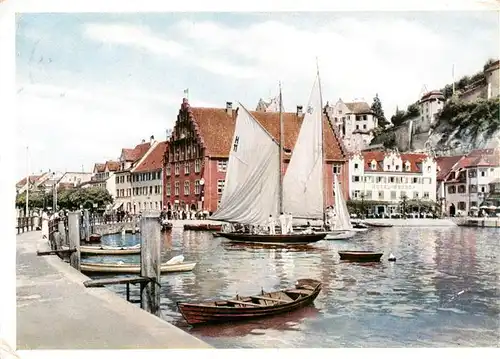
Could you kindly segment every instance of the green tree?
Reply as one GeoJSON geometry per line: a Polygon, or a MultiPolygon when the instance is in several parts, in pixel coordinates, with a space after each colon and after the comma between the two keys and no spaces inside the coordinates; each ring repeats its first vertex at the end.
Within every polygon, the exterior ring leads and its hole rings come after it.
{"type": "Polygon", "coordinates": [[[378,96],[378,94],[377,93],[373,100],[373,102],[371,106],[371,109],[374,115],[377,119],[378,121],[378,127],[382,128],[386,128],[389,123],[385,117],[381,102],[378,96]]]}
{"type": "Polygon", "coordinates": [[[408,107],[405,115],[407,119],[411,119],[420,116],[420,111],[419,107],[417,103],[415,103],[408,106],[408,107]]]}
{"type": "Polygon", "coordinates": [[[395,114],[391,117],[391,121],[394,126],[398,126],[400,125],[406,120],[405,111],[399,110],[397,109],[395,114]]]}

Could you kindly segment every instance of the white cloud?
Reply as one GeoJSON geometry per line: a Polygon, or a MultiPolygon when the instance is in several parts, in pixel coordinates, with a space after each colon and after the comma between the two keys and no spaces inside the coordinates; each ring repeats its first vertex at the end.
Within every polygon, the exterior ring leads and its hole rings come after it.
{"type": "MultiPolygon", "coordinates": [[[[347,15],[323,25],[308,26],[297,17],[295,23],[275,21],[256,22],[245,28],[235,27],[207,21],[200,22],[180,21],[169,28],[162,34],[157,34],[144,27],[138,27],[121,35],[116,32],[115,43],[126,41],[130,45],[144,48],[143,41],[147,33],[147,43],[161,44],[167,36],[183,43],[183,64],[199,67],[211,73],[247,82],[264,94],[271,88],[275,88],[278,81],[282,80],[285,102],[290,105],[302,104],[306,101],[315,72],[315,57],[319,58],[325,101],[364,99],[370,103],[377,92],[381,98],[388,116],[393,113],[397,105],[403,107],[415,101],[424,85],[430,89],[442,86],[451,81],[451,63],[460,64],[462,75],[479,68],[487,58],[488,50],[484,48],[484,36],[471,34],[469,39],[454,38],[452,33],[434,31],[416,20],[393,18],[363,20],[347,15]],[[468,50],[468,56],[463,56],[464,45],[468,50]]],[[[113,25],[100,24],[101,32],[113,25]]],[[[147,47],[153,54],[159,51],[147,47]]]]}

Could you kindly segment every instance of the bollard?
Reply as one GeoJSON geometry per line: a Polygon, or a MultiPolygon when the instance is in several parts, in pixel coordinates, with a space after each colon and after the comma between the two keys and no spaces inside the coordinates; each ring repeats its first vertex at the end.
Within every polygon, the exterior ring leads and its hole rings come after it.
{"type": "Polygon", "coordinates": [[[150,210],[143,213],[140,224],[141,238],[141,254],[140,258],[141,268],[141,276],[150,278],[153,280],[145,284],[141,284],[141,307],[154,315],[161,316],[160,307],[160,289],[159,285],[161,276],[160,267],[161,263],[161,248],[160,244],[161,236],[161,226],[159,220],[159,211],[150,210]]]}
{"type": "Polygon", "coordinates": [[[68,245],[68,241],[64,219],[61,219],[58,223],[58,231],[61,237],[61,243],[67,246],[68,245]]]}
{"type": "Polygon", "coordinates": [[[90,224],[89,211],[90,210],[86,209],[84,211],[83,221],[84,219],[84,232],[85,242],[89,242],[90,240],[90,224]]]}
{"type": "Polygon", "coordinates": [[[69,249],[76,249],[76,251],[71,253],[70,258],[70,265],[74,268],[80,271],[80,227],[79,223],[80,219],[80,212],[70,212],[68,215],[68,231],[69,249]]]}

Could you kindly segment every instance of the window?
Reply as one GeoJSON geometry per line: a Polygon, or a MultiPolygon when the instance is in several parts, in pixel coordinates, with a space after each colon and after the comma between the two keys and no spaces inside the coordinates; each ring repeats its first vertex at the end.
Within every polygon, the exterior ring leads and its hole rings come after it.
{"type": "Polygon", "coordinates": [[[200,159],[196,159],[195,162],[195,173],[199,173],[201,169],[201,161],[200,159]]]}
{"type": "Polygon", "coordinates": [[[180,168],[180,164],[181,163],[177,162],[175,164],[175,175],[179,175],[180,168]]]}
{"type": "Polygon", "coordinates": [[[407,171],[409,172],[411,170],[411,166],[409,162],[408,162],[405,164],[406,170],[407,171]]]}
{"type": "Polygon", "coordinates": [[[384,191],[379,191],[378,194],[378,198],[381,200],[385,199],[384,198],[384,191]]]}
{"type": "Polygon", "coordinates": [[[218,180],[217,183],[217,190],[218,194],[222,194],[223,190],[224,190],[225,180],[218,180]]]}
{"type": "Polygon", "coordinates": [[[387,171],[391,170],[390,169],[390,165],[387,165],[387,171]]]}
{"type": "Polygon", "coordinates": [[[394,183],[395,181],[395,177],[391,177],[393,176],[389,177],[389,181],[390,183],[394,183]]]}
{"type": "Polygon", "coordinates": [[[396,165],[395,167],[396,171],[399,171],[399,165],[396,165]]]}
{"type": "Polygon", "coordinates": [[[365,123],[363,126],[363,129],[366,129],[367,127],[367,125],[365,123]]]}
{"type": "Polygon", "coordinates": [[[200,194],[200,182],[199,180],[195,180],[195,184],[194,193],[196,194],[200,194]]]}
{"type": "Polygon", "coordinates": [[[475,185],[469,185],[469,192],[472,193],[477,193],[477,186],[475,185]]]}
{"type": "Polygon", "coordinates": [[[372,198],[372,192],[371,190],[367,190],[365,193],[365,199],[371,200],[372,198]]]}
{"type": "Polygon", "coordinates": [[[412,179],[412,183],[416,184],[417,182],[418,184],[418,178],[417,177],[413,177],[412,179]]]}
{"type": "Polygon", "coordinates": [[[170,196],[171,194],[171,187],[170,183],[167,183],[166,186],[166,192],[167,196],[170,196]]]}
{"type": "Polygon", "coordinates": [[[476,176],[476,170],[469,170],[468,175],[469,173],[469,178],[475,178],[476,176]]]}
{"type": "Polygon", "coordinates": [[[179,186],[179,181],[175,181],[174,194],[177,196],[179,196],[179,190],[180,184],[179,186]]]}
{"type": "Polygon", "coordinates": [[[430,197],[430,196],[429,192],[424,192],[423,195],[424,200],[425,199],[429,199],[430,197]]]}
{"type": "Polygon", "coordinates": [[[461,210],[465,210],[466,208],[466,203],[464,202],[458,202],[458,209],[461,210]]]}
{"type": "Polygon", "coordinates": [[[359,167],[358,163],[355,163],[354,166],[355,169],[358,169],[359,167]]]}
{"type": "Polygon", "coordinates": [[[481,171],[481,177],[485,177],[486,176],[486,172],[485,171],[481,171]]]}
{"type": "MultiPolygon", "coordinates": [[[[464,193],[466,192],[466,188],[465,185],[461,185],[459,186],[458,187],[458,193],[464,193]]],[[[452,187],[455,188],[455,186],[452,187]]],[[[451,193],[450,191],[449,193],[451,193]]]]}
{"type": "Polygon", "coordinates": [[[449,186],[448,188],[448,192],[449,194],[453,194],[456,193],[456,187],[454,186],[449,186]]]}
{"type": "Polygon", "coordinates": [[[359,125],[356,125],[356,130],[359,130],[359,125]]]}
{"type": "Polygon", "coordinates": [[[184,184],[184,195],[189,195],[190,193],[190,181],[185,181],[184,184]]]}
{"type": "Polygon", "coordinates": [[[149,189],[149,195],[152,195],[153,193],[153,186],[150,186],[149,189]]]}
{"type": "Polygon", "coordinates": [[[185,175],[189,174],[190,169],[190,165],[189,161],[186,161],[184,165],[184,174],[187,174],[185,175]]]}
{"type": "Polygon", "coordinates": [[[354,199],[360,198],[360,190],[354,190],[352,194],[354,199]]]}
{"type": "Polygon", "coordinates": [[[391,190],[390,195],[391,200],[393,200],[397,199],[397,193],[396,191],[392,191],[391,190]]]}
{"type": "Polygon", "coordinates": [[[376,170],[376,163],[377,162],[373,161],[371,163],[371,168],[372,170],[376,170]]]}
{"type": "Polygon", "coordinates": [[[333,164],[332,169],[334,174],[339,174],[341,173],[342,165],[340,164],[333,164]]]}
{"type": "Polygon", "coordinates": [[[382,177],[378,176],[377,178],[376,176],[376,183],[382,183],[382,177]]]}
{"type": "Polygon", "coordinates": [[[353,182],[360,182],[360,177],[358,176],[353,176],[353,182]]]}
{"type": "Polygon", "coordinates": [[[227,162],[229,161],[225,160],[218,160],[218,164],[217,169],[218,167],[218,172],[226,172],[227,168],[227,162]]]}
{"type": "Polygon", "coordinates": [[[432,171],[431,170],[431,166],[428,166],[427,169],[428,172],[432,171]]]}
{"type": "Polygon", "coordinates": [[[481,186],[481,192],[484,193],[485,191],[485,187],[483,186],[481,186]]]}
{"type": "Polygon", "coordinates": [[[472,201],[471,203],[471,207],[477,207],[477,202],[476,201],[472,201]]]}
{"type": "Polygon", "coordinates": [[[416,199],[420,198],[419,197],[419,192],[414,192],[413,194],[413,198],[416,199]]]}

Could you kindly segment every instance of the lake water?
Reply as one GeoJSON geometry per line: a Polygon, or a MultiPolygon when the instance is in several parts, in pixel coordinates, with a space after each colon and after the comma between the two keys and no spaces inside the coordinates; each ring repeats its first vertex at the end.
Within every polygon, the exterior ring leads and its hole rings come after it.
{"type": "MultiPolygon", "coordinates": [[[[165,260],[182,253],[187,261],[197,261],[198,265],[193,272],[166,275],[162,277],[162,310],[164,319],[200,338],[217,348],[262,348],[419,347],[499,346],[500,310],[499,290],[500,230],[458,227],[440,228],[400,227],[373,229],[345,241],[321,241],[311,245],[292,248],[280,248],[258,247],[232,243],[204,232],[186,232],[174,227],[172,233],[163,236],[163,256],[165,260]],[[322,281],[323,289],[313,306],[282,316],[243,323],[192,328],[186,324],[176,306],[177,301],[200,301],[258,293],[262,289],[270,291],[293,286],[297,278],[314,278],[322,281]],[[361,264],[340,262],[337,250],[383,250],[382,262],[378,264],[361,264]],[[397,257],[396,263],[386,261],[391,252],[397,257]]],[[[109,236],[102,239],[105,245],[133,245],[140,241],[134,234],[109,236]]],[[[125,297],[125,285],[109,287],[125,297]]],[[[118,259],[127,262],[138,262],[138,255],[118,259]]],[[[112,261],[118,258],[101,257],[87,259],[94,261],[112,261]]],[[[137,298],[139,291],[133,286],[132,296],[137,298]]]]}

